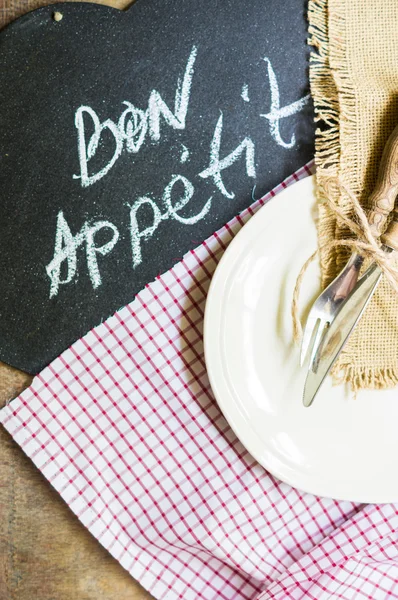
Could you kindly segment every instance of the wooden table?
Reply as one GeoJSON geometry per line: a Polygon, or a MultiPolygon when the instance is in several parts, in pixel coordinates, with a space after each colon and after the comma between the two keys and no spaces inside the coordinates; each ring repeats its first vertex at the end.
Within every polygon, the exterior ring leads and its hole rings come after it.
{"type": "MultiPolygon", "coordinates": [[[[80,523],[40,473],[27,458],[2,427],[0,427],[0,600],[142,600],[151,598],[99,544],[80,523]]],[[[31,377],[0,363],[0,405],[13,398],[29,385],[31,377]]],[[[0,28],[24,13],[50,3],[43,0],[0,0],[0,28]]],[[[98,0],[102,4],[108,4],[122,10],[131,4],[131,0],[98,0]]]]}

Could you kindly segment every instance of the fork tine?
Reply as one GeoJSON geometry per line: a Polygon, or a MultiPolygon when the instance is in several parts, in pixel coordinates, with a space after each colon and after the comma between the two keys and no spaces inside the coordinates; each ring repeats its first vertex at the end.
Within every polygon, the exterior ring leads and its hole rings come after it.
{"type": "Polygon", "coordinates": [[[301,345],[300,358],[300,366],[302,367],[304,364],[309,351],[310,345],[313,338],[314,332],[318,322],[318,317],[312,316],[310,314],[307,319],[303,334],[301,345]]]}
{"type": "Polygon", "coordinates": [[[336,315],[340,305],[354,287],[358,280],[362,264],[364,260],[362,256],[354,252],[345,266],[338,276],[327,286],[314,302],[308,315],[306,324],[304,329],[300,355],[300,367],[304,364],[311,348],[313,357],[319,345],[322,334],[316,327],[320,318],[324,323],[322,330],[324,330],[325,325],[329,326],[336,315]],[[316,338],[313,344],[311,344],[315,334],[317,330],[316,338]]]}
{"type": "Polygon", "coordinates": [[[320,345],[325,328],[329,326],[329,320],[319,316],[314,316],[307,322],[303,336],[300,360],[300,365],[303,366],[309,353],[311,355],[307,364],[312,364],[315,358],[318,349],[320,345]]]}
{"type": "MultiPolygon", "coordinates": [[[[325,319],[319,318],[317,327],[316,331],[313,336],[313,343],[311,348],[309,365],[313,365],[314,364],[318,349],[321,343],[322,339],[325,329],[329,326],[329,322],[325,319]]],[[[318,359],[319,361],[319,356],[318,359]]]]}

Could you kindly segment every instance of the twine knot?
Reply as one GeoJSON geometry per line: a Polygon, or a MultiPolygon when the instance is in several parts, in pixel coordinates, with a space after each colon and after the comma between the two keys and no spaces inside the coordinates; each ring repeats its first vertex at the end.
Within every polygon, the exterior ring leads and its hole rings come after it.
{"type": "MultiPolygon", "coordinates": [[[[324,201],[336,218],[338,222],[345,225],[354,238],[344,238],[340,240],[335,240],[327,247],[347,247],[378,264],[381,270],[393,289],[398,294],[398,268],[395,262],[394,253],[389,253],[384,250],[377,234],[373,230],[363,209],[354,193],[338,180],[331,180],[328,185],[336,185],[347,194],[352,203],[352,218],[345,215],[341,208],[326,195],[324,201]]],[[[296,282],[292,303],[293,335],[295,342],[300,342],[303,331],[299,316],[298,305],[303,278],[309,266],[320,252],[321,248],[310,256],[301,269],[296,282]]],[[[326,191],[328,186],[325,186],[326,191]]]]}

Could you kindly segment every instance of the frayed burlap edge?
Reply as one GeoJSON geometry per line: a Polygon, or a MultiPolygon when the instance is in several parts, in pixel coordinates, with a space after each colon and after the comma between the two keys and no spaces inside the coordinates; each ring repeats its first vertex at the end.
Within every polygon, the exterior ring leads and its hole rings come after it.
{"type": "Polygon", "coordinates": [[[315,145],[316,149],[315,159],[317,170],[317,194],[319,202],[319,213],[318,234],[323,282],[325,286],[336,276],[348,259],[347,250],[343,248],[330,248],[330,242],[348,236],[348,231],[340,226],[333,214],[325,203],[325,197],[344,211],[349,216],[353,207],[348,197],[337,184],[338,179],[348,189],[355,193],[359,190],[354,169],[351,168],[352,160],[350,152],[350,167],[345,164],[345,153],[351,150],[345,142],[345,149],[341,143],[341,138],[348,141],[349,145],[355,147],[356,136],[355,125],[355,96],[351,87],[345,55],[344,38],[344,0],[333,3],[334,9],[332,16],[328,12],[329,0],[309,0],[309,44],[315,48],[310,57],[310,82],[315,111],[315,119],[317,124],[315,145]],[[329,29],[330,25],[336,37],[333,41],[333,49],[329,44],[329,29]],[[340,6],[340,13],[335,9],[340,6]]]}
{"type": "MultiPolygon", "coordinates": [[[[362,193],[357,176],[357,164],[356,99],[350,76],[345,44],[345,13],[347,0],[309,0],[308,10],[309,30],[309,44],[314,48],[310,57],[310,83],[315,112],[315,120],[317,124],[315,144],[316,152],[315,156],[319,215],[318,228],[318,237],[322,282],[324,288],[333,280],[347,261],[350,253],[344,248],[331,247],[332,241],[349,237],[347,230],[338,223],[325,201],[326,196],[348,216],[353,206],[344,191],[344,187],[357,195],[360,201],[362,193]],[[343,185],[336,185],[339,180],[343,185]]],[[[346,352],[342,353],[332,372],[334,383],[347,383],[355,393],[364,388],[383,389],[395,387],[398,383],[398,373],[392,368],[379,369],[358,367],[353,362],[348,342],[346,352]]]]}

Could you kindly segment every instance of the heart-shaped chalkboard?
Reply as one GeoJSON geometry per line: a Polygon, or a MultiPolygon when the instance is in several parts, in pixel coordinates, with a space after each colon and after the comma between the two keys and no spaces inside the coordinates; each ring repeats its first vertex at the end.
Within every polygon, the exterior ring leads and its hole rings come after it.
{"type": "Polygon", "coordinates": [[[64,3],[39,9],[22,17],[0,33],[0,360],[34,374],[95,325],[132,300],[138,291],[252,202],[252,195],[261,196],[313,157],[313,118],[308,87],[305,0],[139,0],[126,12],[92,4],[64,3]]]}

